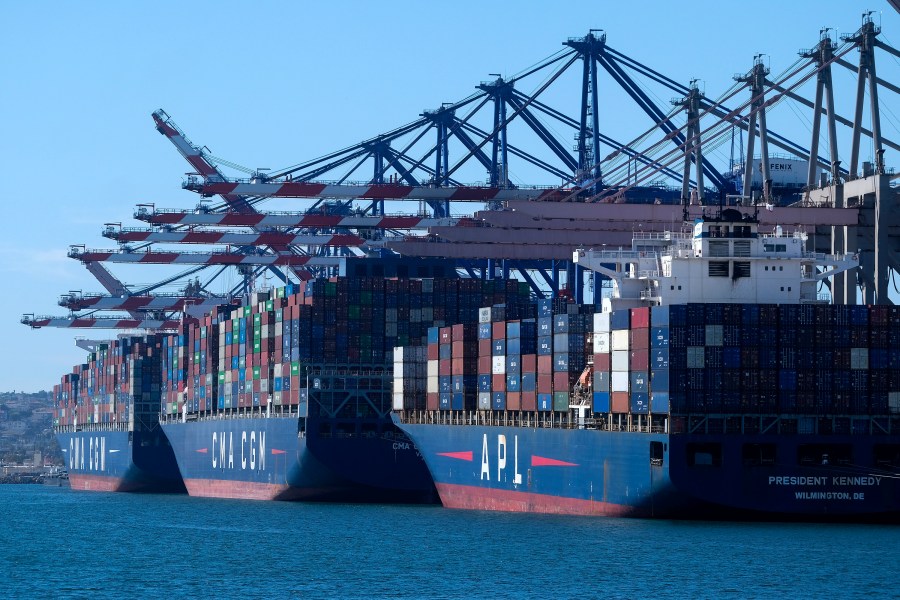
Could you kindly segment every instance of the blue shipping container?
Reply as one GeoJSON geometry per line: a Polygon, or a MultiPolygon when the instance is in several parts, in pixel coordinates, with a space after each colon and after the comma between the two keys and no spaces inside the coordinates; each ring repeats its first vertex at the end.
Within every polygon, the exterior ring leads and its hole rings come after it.
{"type": "Polygon", "coordinates": [[[610,412],[610,392],[595,392],[593,394],[593,413],[606,413],[610,412]]]}

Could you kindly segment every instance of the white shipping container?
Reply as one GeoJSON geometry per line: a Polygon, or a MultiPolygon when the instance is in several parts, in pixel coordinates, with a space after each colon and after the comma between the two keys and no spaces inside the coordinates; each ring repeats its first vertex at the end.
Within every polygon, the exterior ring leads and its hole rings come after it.
{"type": "Polygon", "coordinates": [[[629,330],[613,330],[611,336],[611,347],[612,351],[625,351],[629,350],[629,330]]]}
{"type": "Polygon", "coordinates": [[[688,347],[686,355],[687,363],[687,368],[705,368],[705,348],[702,346],[697,346],[695,347],[688,347]]]}
{"type": "Polygon", "coordinates": [[[621,351],[613,350],[612,354],[611,363],[612,371],[626,372],[626,376],[629,369],[629,357],[630,353],[627,351],[621,351]]]}
{"type": "Polygon", "coordinates": [[[706,325],[706,346],[723,346],[723,325],[706,325]]]}
{"type": "Polygon", "coordinates": [[[401,393],[393,393],[393,400],[392,404],[393,410],[403,410],[404,406],[404,395],[401,393]]]}
{"type": "Polygon", "coordinates": [[[506,374],[506,356],[492,356],[492,374],[506,374]]]}
{"type": "Polygon", "coordinates": [[[427,377],[439,377],[439,360],[427,360],[427,377]]]}
{"type": "Polygon", "coordinates": [[[854,369],[863,370],[868,369],[868,348],[851,348],[851,368],[854,369]]]}
{"type": "Polygon", "coordinates": [[[889,411],[893,413],[900,413],[900,392],[888,392],[888,401],[889,411]]]}
{"type": "Polygon", "coordinates": [[[404,356],[404,347],[398,346],[399,347],[394,347],[393,352],[393,362],[396,364],[402,363],[404,356]]]}
{"type": "Polygon", "coordinates": [[[426,391],[429,393],[439,393],[439,376],[429,376],[427,379],[427,384],[426,391]]]}
{"type": "Polygon", "coordinates": [[[594,332],[610,332],[610,313],[594,313],[594,332]]]}
{"type": "Polygon", "coordinates": [[[607,354],[611,351],[610,334],[607,332],[595,332],[593,338],[593,352],[596,354],[607,354]]]}
{"type": "Polygon", "coordinates": [[[479,309],[479,323],[491,323],[491,307],[483,307],[479,309]]]}
{"type": "Polygon", "coordinates": [[[629,373],[626,371],[613,371],[611,374],[610,384],[612,392],[629,392],[629,373]]]}
{"type": "Polygon", "coordinates": [[[490,410],[492,405],[491,392],[478,392],[478,409],[483,410],[490,410]]]}

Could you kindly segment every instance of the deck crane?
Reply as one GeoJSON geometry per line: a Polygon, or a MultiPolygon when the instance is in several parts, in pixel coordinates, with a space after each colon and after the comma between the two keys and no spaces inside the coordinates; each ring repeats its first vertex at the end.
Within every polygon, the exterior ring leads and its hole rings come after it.
{"type": "MultiPolygon", "coordinates": [[[[204,152],[190,141],[164,110],[158,109],[151,114],[157,130],[169,140],[189,163],[195,168],[198,175],[202,176],[205,180],[218,181],[225,181],[225,177],[213,163],[209,160],[204,152]]],[[[241,214],[252,214],[256,212],[248,200],[248,196],[238,193],[224,193],[220,195],[233,212],[241,214]]],[[[300,281],[306,280],[312,277],[312,273],[305,269],[291,267],[291,270],[300,281]]],[[[271,246],[273,251],[280,255],[293,255],[292,247],[281,245],[271,246]]],[[[276,268],[275,273],[280,279],[286,279],[276,268]]],[[[257,171],[256,176],[260,178],[265,178],[257,171]]]]}

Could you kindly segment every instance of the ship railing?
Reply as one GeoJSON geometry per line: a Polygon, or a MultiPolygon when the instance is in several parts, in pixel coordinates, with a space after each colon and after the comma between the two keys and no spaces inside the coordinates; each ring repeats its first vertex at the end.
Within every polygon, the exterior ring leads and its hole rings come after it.
{"type": "Polygon", "coordinates": [[[636,273],[638,278],[644,278],[657,279],[661,277],[661,272],[658,270],[640,270],[636,273]]]}
{"type": "Polygon", "coordinates": [[[645,258],[647,255],[656,253],[641,252],[628,250],[591,250],[591,258],[605,260],[603,259],[613,260],[630,259],[645,258]]]}
{"type": "Polygon", "coordinates": [[[666,241],[685,240],[689,240],[692,238],[692,234],[679,232],[646,232],[640,231],[633,233],[633,239],[642,240],[662,240],[666,241]]]}
{"type": "Polygon", "coordinates": [[[806,233],[802,231],[795,231],[787,234],[781,233],[782,234],[772,233],[763,233],[759,234],[759,237],[765,239],[788,239],[792,238],[805,240],[808,237],[806,233]]]}
{"type": "Polygon", "coordinates": [[[845,261],[848,255],[844,253],[836,254],[831,254],[811,252],[803,252],[803,258],[811,259],[818,261],[827,261],[840,262],[845,261]]]}

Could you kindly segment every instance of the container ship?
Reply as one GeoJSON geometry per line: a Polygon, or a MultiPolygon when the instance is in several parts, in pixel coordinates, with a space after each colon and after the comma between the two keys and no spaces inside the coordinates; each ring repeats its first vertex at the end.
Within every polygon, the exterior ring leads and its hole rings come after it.
{"type": "Polygon", "coordinates": [[[442,276],[417,279],[357,276],[319,279],[253,294],[245,306],[224,305],[196,322],[183,324],[178,333],[115,341],[91,356],[89,364],[66,376],[57,390],[60,443],[69,450],[73,489],[134,489],[133,463],[146,470],[145,464],[170,473],[193,496],[260,499],[374,502],[438,502],[433,483],[417,449],[391,419],[392,349],[397,344],[423,344],[431,323],[476,321],[480,304],[498,302],[524,318],[533,307],[526,284],[515,281],[485,281],[442,276]],[[147,443],[141,429],[124,425],[140,414],[159,442],[147,443]],[[117,368],[108,368],[109,356],[131,355],[142,357],[117,368]],[[136,404],[121,403],[120,398],[129,393],[140,401],[136,404]],[[107,474],[102,488],[96,483],[99,473],[107,474]],[[113,388],[109,403],[98,403],[113,388]],[[142,386],[148,392],[134,396],[142,386]]]}
{"type": "Polygon", "coordinates": [[[70,488],[79,490],[169,493],[184,493],[185,489],[172,450],[159,424],[159,409],[161,394],[161,353],[164,336],[154,334],[141,337],[124,337],[110,343],[99,344],[86,363],[78,365],[53,388],[54,414],[54,428],[64,456],[70,488]]]}
{"type": "Polygon", "coordinates": [[[897,520],[900,509],[900,318],[897,306],[833,305],[818,296],[818,286],[827,278],[858,266],[857,256],[808,253],[805,233],[761,232],[756,212],[721,207],[677,232],[636,234],[630,250],[576,251],[573,260],[610,278],[611,292],[595,315],[593,308],[540,301],[536,320],[511,320],[492,308],[482,309],[478,328],[432,328],[424,364],[414,360],[410,349],[397,350],[402,363],[395,371],[394,419],[421,451],[444,505],[451,508],[582,515],[717,519],[897,520]],[[477,368],[449,379],[442,375],[447,355],[471,360],[477,368]],[[443,389],[458,382],[467,389],[462,409],[448,405],[443,389]],[[421,388],[426,387],[424,410],[417,394],[402,394],[403,387],[421,388]]]}

